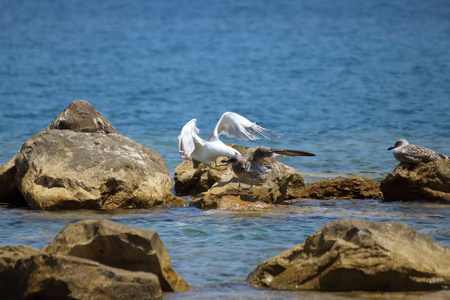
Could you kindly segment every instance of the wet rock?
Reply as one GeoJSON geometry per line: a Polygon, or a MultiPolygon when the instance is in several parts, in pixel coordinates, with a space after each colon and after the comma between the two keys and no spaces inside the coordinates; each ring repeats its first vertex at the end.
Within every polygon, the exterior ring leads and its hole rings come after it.
{"type": "Polygon", "coordinates": [[[384,178],[380,183],[380,187],[386,201],[393,201],[397,200],[408,201],[424,200],[431,201],[450,201],[450,159],[446,159],[427,163],[422,163],[415,165],[400,163],[395,170],[384,178]]]}
{"type": "Polygon", "coordinates": [[[384,199],[380,189],[380,184],[374,181],[360,177],[353,177],[351,178],[341,178],[331,179],[314,183],[291,191],[290,195],[291,199],[295,198],[330,199],[384,199]]]}
{"type": "Polygon", "coordinates": [[[0,299],[7,299],[162,299],[162,292],[156,275],[144,272],[133,272],[105,266],[96,262],[81,258],[63,255],[56,255],[40,253],[16,261],[0,271],[0,299]]]}
{"type": "Polygon", "coordinates": [[[258,200],[246,200],[240,195],[219,195],[216,197],[213,196],[209,197],[204,197],[201,195],[199,195],[190,202],[190,206],[196,207],[202,209],[217,209],[222,210],[245,211],[254,211],[271,209],[275,207],[273,204],[266,203],[258,200]]]}
{"type": "Polygon", "coordinates": [[[450,285],[450,250],[439,246],[432,238],[424,236],[405,224],[392,222],[372,222],[356,219],[341,219],[330,223],[321,228],[313,235],[307,238],[305,242],[290,249],[260,264],[248,277],[248,282],[254,287],[268,287],[274,289],[340,291],[365,290],[370,291],[409,291],[447,289],[450,285]]]}
{"type": "Polygon", "coordinates": [[[104,117],[85,101],[75,101],[45,129],[25,142],[15,158],[15,184],[31,209],[53,210],[80,209],[150,208],[156,206],[186,206],[186,202],[171,193],[171,179],[163,159],[156,152],[120,135],[104,117]]]}
{"type": "Polygon", "coordinates": [[[89,220],[68,224],[42,251],[51,254],[61,254],[74,256],[92,260],[111,267],[132,271],[149,272],[155,274],[158,278],[163,291],[172,291],[181,292],[189,290],[188,284],[173,270],[167,251],[159,235],[155,232],[142,229],[132,228],[109,221],[105,220],[97,221],[89,220]]]}
{"type": "MultiPolygon", "coordinates": [[[[237,201],[244,201],[248,203],[255,203],[256,206],[261,207],[260,202],[271,204],[275,204],[280,203],[285,200],[288,188],[299,188],[295,185],[303,185],[304,181],[300,175],[296,174],[294,169],[279,162],[275,161],[275,157],[265,158],[264,164],[275,166],[275,168],[263,175],[261,179],[251,182],[245,182],[241,180],[235,175],[230,166],[226,169],[218,181],[207,191],[198,195],[188,205],[204,209],[215,209],[223,206],[221,203],[225,198],[228,202],[234,195],[234,201],[239,198],[237,201]]],[[[250,155],[256,148],[245,150],[244,155],[250,155]]],[[[242,207],[240,204],[238,207],[242,207]]]]}

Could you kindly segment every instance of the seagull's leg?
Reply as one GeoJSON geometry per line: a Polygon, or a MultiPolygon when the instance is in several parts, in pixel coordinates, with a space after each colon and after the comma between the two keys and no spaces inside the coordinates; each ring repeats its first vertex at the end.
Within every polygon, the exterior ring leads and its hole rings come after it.
{"type": "Polygon", "coordinates": [[[250,190],[254,184],[254,182],[252,179],[251,184],[248,188],[243,188],[243,190],[250,190]]]}

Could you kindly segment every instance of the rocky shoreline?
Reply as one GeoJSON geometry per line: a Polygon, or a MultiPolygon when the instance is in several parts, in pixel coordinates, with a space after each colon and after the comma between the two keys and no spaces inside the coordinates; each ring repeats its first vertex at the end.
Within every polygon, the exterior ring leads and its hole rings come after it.
{"type": "MultiPolygon", "coordinates": [[[[39,210],[73,210],[78,209],[111,210],[122,208],[145,208],[174,206],[247,211],[269,209],[277,205],[285,205],[307,199],[376,199],[386,201],[421,201],[450,202],[450,159],[415,165],[402,163],[379,183],[362,177],[336,178],[307,185],[303,179],[294,169],[267,157],[267,163],[276,167],[255,183],[243,183],[236,178],[230,167],[211,167],[197,162],[185,161],[175,169],[173,194],[172,181],[163,159],[159,154],[118,133],[111,123],[86,101],[78,100],[72,103],[43,130],[25,142],[14,158],[0,167],[0,201],[39,210]],[[189,204],[182,198],[188,195],[193,197],[189,204]]],[[[2,295],[15,299],[49,295],[51,290],[58,289],[58,295],[80,299],[94,296],[98,291],[115,299],[124,299],[123,294],[160,300],[163,291],[187,291],[190,286],[172,270],[166,249],[156,233],[130,228],[107,221],[84,221],[68,225],[48,246],[41,250],[23,246],[0,247],[0,278],[2,295]],[[86,288],[88,283],[99,288],[86,288]]],[[[261,264],[248,277],[249,285],[277,289],[344,291],[350,290],[383,291],[448,289],[450,285],[450,251],[439,246],[430,238],[425,237],[403,224],[391,222],[385,223],[343,219],[326,225],[303,243],[261,264]]],[[[231,145],[247,156],[255,149],[231,145]]]]}
{"type": "MultiPolygon", "coordinates": [[[[270,158],[265,160],[276,168],[264,175],[261,181],[249,188],[240,189],[241,183],[229,167],[212,167],[197,162],[185,161],[176,168],[174,176],[175,196],[172,192],[172,180],[161,156],[153,150],[143,146],[120,134],[106,118],[86,101],[78,100],[73,102],[42,131],[25,142],[14,158],[0,167],[0,201],[22,205],[26,204],[30,209],[53,210],[86,209],[109,210],[119,208],[149,208],[159,206],[188,206],[181,196],[195,196],[189,205],[204,209],[222,207],[217,203],[224,199],[228,202],[236,200],[240,204],[221,206],[240,208],[243,200],[247,210],[254,202],[259,208],[261,202],[269,205],[304,199],[377,199],[387,201],[413,201],[417,200],[434,201],[450,201],[450,159],[445,159],[414,165],[402,163],[379,183],[360,177],[331,179],[308,185],[294,169],[270,158]]],[[[249,155],[255,150],[237,145],[230,145],[245,155],[249,155]]]]}

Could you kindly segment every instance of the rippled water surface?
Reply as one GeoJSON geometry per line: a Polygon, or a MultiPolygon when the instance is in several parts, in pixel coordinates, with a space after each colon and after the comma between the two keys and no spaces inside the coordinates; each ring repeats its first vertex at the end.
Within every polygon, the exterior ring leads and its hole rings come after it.
{"type": "MultiPolygon", "coordinates": [[[[182,126],[195,117],[202,136],[206,138],[223,111],[235,111],[265,127],[285,135],[281,141],[242,142],[248,146],[265,145],[280,148],[291,148],[315,153],[317,157],[279,158],[282,162],[295,168],[310,183],[328,178],[362,176],[379,181],[398,165],[388,149],[399,137],[449,155],[450,120],[450,6],[447,0],[358,1],[354,0],[282,1],[183,1],[60,1],[0,0],[0,164],[6,163],[20,148],[23,142],[46,126],[75,99],[85,99],[109,119],[119,132],[156,151],[163,157],[171,174],[182,161],[177,149],[177,137],[182,126]]],[[[42,248],[67,223],[82,219],[105,218],[127,225],[158,231],[168,249],[174,268],[193,288],[187,295],[167,294],[166,298],[272,298],[320,297],[324,294],[298,294],[253,289],[246,285],[245,278],[257,264],[299,243],[326,223],[339,218],[356,217],[369,220],[405,222],[445,247],[450,247],[449,206],[445,204],[407,203],[383,203],[376,201],[318,201],[300,203],[262,212],[241,213],[221,211],[202,211],[191,208],[119,211],[112,213],[81,211],[51,213],[4,207],[0,209],[0,245],[21,244],[42,248]]],[[[339,299],[340,294],[326,294],[339,299]]],[[[359,294],[344,297],[366,297],[359,294]]]]}

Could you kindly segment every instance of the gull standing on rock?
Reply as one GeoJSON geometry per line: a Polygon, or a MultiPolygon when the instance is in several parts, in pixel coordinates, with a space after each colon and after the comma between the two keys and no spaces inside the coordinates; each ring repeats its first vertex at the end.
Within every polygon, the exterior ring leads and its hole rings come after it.
{"type": "Polygon", "coordinates": [[[275,168],[274,166],[263,166],[263,160],[274,155],[289,156],[314,156],[316,155],[308,152],[294,150],[276,149],[260,146],[247,158],[242,155],[238,153],[232,156],[226,160],[222,160],[222,163],[231,163],[233,172],[235,173],[238,178],[244,181],[251,181],[251,186],[246,189],[250,189],[253,185],[255,180],[259,179],[267,172],[275,168]]]}
{"type": "Polygon", "coordinates": [[[388,150],[394,149],[393,154],[396,159],[401,162],[406,163],[413,164],[417,164],[421,162],[425,163],[435,161],[441,159],[449,159],[446,155],[439,153],[424,147],[410,144],[404,139],[400,139],[395,142],[394,146],[387,149],[388,150]]]}
{"type": "Polygon", "coordinates": [[[179,136],[179,151],[182,157],[186,160],[192,158],[208,165],[212,162],[215,164],[218,157],[223,156],[231,157],[236,154],[241,154],[235,149],[226,145],[219,139],[219,135],[224,134],[228,137],[246,141],[260,139],[258,134],[266,138],[273,140],[279,139],[281,135],[262,127],[240,115],[232,112],[225,112],[221,117],[209,137],[207,141],[200,138],[197,134],[199,130],[196,126],[196,119],[193,119],[184,126],[179,136]]]}

